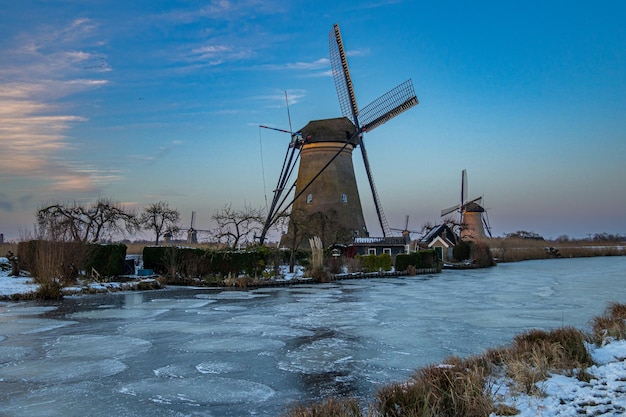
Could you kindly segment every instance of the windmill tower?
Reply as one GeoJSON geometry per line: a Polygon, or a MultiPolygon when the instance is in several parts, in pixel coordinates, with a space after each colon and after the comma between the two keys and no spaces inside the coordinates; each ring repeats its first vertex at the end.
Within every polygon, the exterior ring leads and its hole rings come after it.
{"type": "Polygon", "coordinates": [[[460,223],[461,229],[460,236],[461,240],[479,240],[486,239],[485,228],[491,238],[491,233],[485,210],[479,203],[483,199],[482,195],[471,200],[467,200],[468,188],[467,174],[465,169],[462,170],[461,193],[461,199],[459,204],[448,208],[441,211],[441,217],[446,216],[456,211],[460,213],[460,223]]]}
{"type": "Polygon", "coordinates": [[[324,226],[330,219],[338,243],[350,243],[354,237],[368,237],[368,233],[363,214],[352,158],[353,149],[360,147],[364,165],[380,225],[385,237],[391,235],[374,182],[362,134],[372,130],[418,104],[411,80],[407,80],[359,111],[347,62],[339,27],[336,23],[329,34],[330,59],[335,84],[343,117],[332,119],[311,121],[297,133],[289,132],[293,137],[288,151],[261,238],[262,242],[267,231],[289,207],[293,206],[287,234],[283,240],[293,238],[299,233],[296,216],[312,219],[318,217],[324,225],[309,224],[307,233],[320,236],[324,234],[324,226]],[[291,190],[286,188],[289,177],[298,158],[299,164],[297,179],[292,187],[295,191],[293,200],[284,206],[287,197],[281,197],[286,190],[288,195],[291,190]]]}

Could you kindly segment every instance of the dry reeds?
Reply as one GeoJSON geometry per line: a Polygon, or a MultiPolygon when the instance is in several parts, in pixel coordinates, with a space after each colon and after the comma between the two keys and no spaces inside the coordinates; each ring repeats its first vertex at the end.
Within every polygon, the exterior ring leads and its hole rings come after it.
{"type": "Polygon", "coordinates": [[[549,331],[531,330],[515,337],[511,347],[504,350],[501,356],[506,375],[515,383],[515,388],[526,394],[534,395],[541,394],[538,383],[547,379],[551,372],[558,371],[573,374],[592,365],[592,359],[585,345],[586,335],[582,332],[572,327],[566,327],[549,331]]]}
{"type": "Polygon", "coordinates": [[[448,359],[443,365],[432,365],[417,371],[409,382],[400,384],[396,383],[381,389],[378,394],[376,404],[377,415],[387,417],[414,417],[439,416],[460,417],[487,416],[494,409],[493,400],[487,388],[488,367],[478,358],[463,360],[455,357],[448,359]]]}
{"type": "Polygon", "coordinates": [[[497,257],[499,262],[511,262],[535,259],[545,259],[553,257],[558,253],[558,257],[567,258],[579,257],[612,256],[626,255],[626,250],[623,244],[615,242],[593,242],[573,240],[569,241],[538,240],[514,238],[494,238],[489,240],[489,245],[494,256],[497,257]],[[549,248],[553,248],[552,252],[549,248]]]}
{"type": "Polygon", "coordinates": [[[592,329],[592,333],[591,337],[593,342],[597,345],[602,345],[605,341],[613,339],[619,340],[626,339],[626,304],[621,304],[613,302],[609,304],[602,316],[595,317],[591,322],[592,329]]]}
{"type": "Polygon", "coordinates": [[[313,404],[307,407],[299,404],[293,406],[288,415],[291,417],[362,417],[363,415],[358,400],[353,398],[347,399],[340,399],[331,398],[319,403],[313,404]]]}

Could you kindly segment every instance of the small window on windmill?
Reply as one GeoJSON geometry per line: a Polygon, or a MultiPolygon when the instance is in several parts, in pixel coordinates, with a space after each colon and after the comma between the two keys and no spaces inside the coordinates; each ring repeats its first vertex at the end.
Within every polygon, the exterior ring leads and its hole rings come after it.
{"type": "Polygon", "coordinates": [[[387,254],[391,255],[392,253],[392,252],[391,248],[383,248],[383,254],[387,254]]]}
{"type": "Polygon", "coordinates": [[[376,248],[368,248],[368,255],[376,255],[377,253],[376,248]]]}
{"type": "Polygon", "coordinates": [[[345,204],[347,203],[347,195],[344,193],[342,193],[341,196],[341,202],[345,204]]]}
{"type": "Polygon", "coordinates": [[[313,199],[313,195],[311,193],[307,195],[306,202],[307,204],[311,204],[313,199]]]}

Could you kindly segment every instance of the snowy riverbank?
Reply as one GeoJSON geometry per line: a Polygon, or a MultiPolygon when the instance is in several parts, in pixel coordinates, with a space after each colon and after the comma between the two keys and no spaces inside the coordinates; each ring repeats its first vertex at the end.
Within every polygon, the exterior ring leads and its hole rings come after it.
{"type": "Polygon", "coordinates": [[[603,347],[588,346],[595,364],[586,370],[593,378],[588,382],[579,381],[575,376],[567,376],[554,374],[545,381],[536,384],[543,396],[529,395],[510,392],[507,388],[507,381],[503,380],[495,381],[493,389],[497,396],[502,396],[501,402],[520,411],[516,416],[523,417],[540,416],[544,417],[587,416],[616,416],[626,414],[626,341],[610,341],[603,347]]]}

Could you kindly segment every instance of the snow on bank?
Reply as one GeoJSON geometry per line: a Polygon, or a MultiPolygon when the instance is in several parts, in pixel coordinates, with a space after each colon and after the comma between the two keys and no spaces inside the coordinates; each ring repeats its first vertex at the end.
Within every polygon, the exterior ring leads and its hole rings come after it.
{"type": "Polygon", "coordinates": [[[579,381],[576,377],[570,377],[556,374],[536,385],[546,395],[542,397],[519,394],[507,391],[506,381],[499,381],[494,388],[497,395],[503,395],[502,403],[513,407],[521,412],[515,416],[524,417],[538,416],[551,417],[579,416],[583,415],[594,416],[616,416],[626,414],[626,341],[612,341],[603,347],[587,346],[596,364],[587,369],[592,378],[590,382],[579,381]]]}
{"type": "MultiPolygon", "coordinates": [[[[83,286],[64,287],[62,291],[64,295],[80,295],[85,293],[127,291],[136,290],[141,285],[146,289],[156,289],[162,286],[154,278],[142,277],[137,276],[136,279],[126,282],[91,282],[83,286]]],[[[0,257],[0,299],[9,300],[15,297],[21,297],[28,298],[27,295],[37,292],[39,285],[30,277],[13,277],[9,276],[11,270],[8,260],[4,257],[0,257]]]]}
{"type": "Polygon", "coordinates": [[[21,295],[35,292],[39,287],[32,278],[20,276],[21,277],[9,277],[11,270],[10,263],[6,257],[0,257],[0,298],[7,298],[17,294],[21,295]]]}

